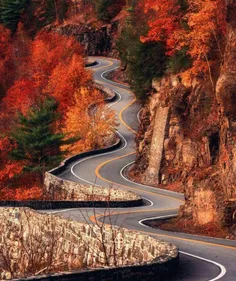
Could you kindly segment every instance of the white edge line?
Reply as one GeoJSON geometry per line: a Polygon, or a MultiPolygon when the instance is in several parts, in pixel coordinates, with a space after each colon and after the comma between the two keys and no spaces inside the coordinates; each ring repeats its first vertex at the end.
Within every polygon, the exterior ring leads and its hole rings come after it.
{"type": "Polygon", "coordinates": [[[144,206],[149,208],[152,207],[154,204],[154,202],[149,199],[145,198],[147,197],[143,197],[141,198],[149,202],[151,204],[148,206],[144,206]]]}
{"type": "MultiPolygon", "coordinates": [[[[93,183],[82,178],[77,175],[76,174],[74,171],[75,166],[76,166],[82,162],[86,161],[84,160],[95,158],[100,156],[112,154],[122,150],[126,148],[127,146],[127,141],[123,135],[118,131],[116,131],[123,140],[124,140],[125,144],[123,147],[117,150],[96,155],[89,157],[88,157],[77,162],[71,167],[71,172],[74,176],[82,181],[87,182],[85,183],[91,184],[97,186],[102,186],[93,183]]],[[[102,78],[107,81],[112,82],[104,77],[105,73],[110,72],[120,67],[118,66],[111,69],[104,71],[101,75],[102,78]]],[[[119,95],[119,100],[112,104],[111,106],[114,106],[115,103],[119,102],[122,98],[120,94],[115,91],[115,93],[119,95]]],[[[115,84],[119,85],[118,83],[115,84]]],[[[115,83],[114,81],[113,83],[115,83]]]]}
{"type": "Polygon", "coordinates": [[[141,124],[141,120],[140,116],[142,109],[142,108],[138,111],[137,116],[137,117],[139,124],[141,124]]]}
{"type": "MultiPolygon", "coordinates": [[[[158,188],[150,186],[144,185],[128,179],[128,178],[124,176],[124,171],[126,168],[136,162],[134,161],[131,162],[127,164],[120,170],[120,174],[123,179],[128,182],[131,183],[144,187],[157,191],[160,191],[164,193],[176,195],[180,195],[181,193],[176,192],[168,190],[165,190],[158,188]]],[[[178,198],[174,198],[172,199],[176,199],[178,198]]]]}
{"type": "MultiPolygon", "coordinates": [[[[226,273],[226,268],[222,265],[214,261],[210,260],[194,255],[181,251],[180,252],[180,253],[196,258],[213,264],[220,268],[220,274],[216,277],[212,279],[208,280],[209,281],[215,281],[221,279],[226,273]]],[[[134,183],[125,177],[124,178],[123,172],[126,167],[134,163],[135,162],[133,162],[126,165],[124,166],[120,172],[120,174],[125,180],[134,183]]],[[[147,227],[149,227],[142,223],[144,222],[144,221],[152,219],[155,219],[155,218],[147,218],[138,222],[143,226],[147,227]]],[[[175,215],[169,215],[167,216],[162,216],[156,217],[157,220],[159,218],[168,218],[177,216],[175,215]]],[[[104,74],[110,71],[110,70],[109,70],[102,73],[102,78],[105,80],[110,82],[109,80],[104,77],[104,74]]],[[[140,123],[140,120],[141,122],[140,117],[141,110],[140,110],[137,115],[137,118],[140,123]]],[[[179,193],[169,191],[168,193],[177,194],[179,193]]],[[[144,187],[148,187],[147,185],[137,184],[144,187]]],[[[115,68],[111,70],[111,71],[117,69],[118,67],[115,68]]],[[[116,85],[120,85],[118,83],[112,82],[115,83],[116,85]]],[[[152,188],[153,187],[149,187],[150,188],[152,188]]],[[[149,201],[148,198],[147,200],[149,201]]],[[[153,202],[152,203],[153,205],[153,202]]]]}
{"type": "Polygon", "coordinates": [[[60,210],[50,211],[46,210],[46,213],[53,214],[62,213],[70,211],[73,211],[77,209],[74,208],[72,209],[66,209],[60,210]]]}
{"type": "Polygon", "coordinates": [[[122,98],[120,94],[121,93],[119,93],[116,91],[113,92],[117,93],[115,94],[119,96],[119,99],[106,107],[110,108],[113,107],[115,105],[119,102],[120,102],[120,101],[122,98]]]}
{"type": "MultiPolygon", "coordinates": [[[[220,274],[214,278],[207,281],[215,281],[221,279],[226,273],[226,268],[222,265],[214,261],[197,256],[186,252],[180,251],[179,252],[185,255],[193,257],[215,265],[220,268],[220,274]]],[[[100,156],[114,153],[122,150],[127,146],[127,142],[123,135],[121,134],[117,131],[118,134],[122,137],[125,142],[125,145],[120,149],[115,151],[97,155],[90,157],[89,157],[89,159],[94,158],[100,156]]],[[[177,215],[168,215],[166,216],[161,216],[153,218],[147,218],[143,220],[139,221],[140,226],[141,225],[149,228],[150,227],[142,223],[147,220],[153,219],[173,217],[177,215]]],[[[88,182],[86,183],[94,184],[82,179],[76,175],[73,171],[74,166],[84,161],[85,160],[87,160],[88,158],[84,158],[83,161],[79,161],[72,166],[71,170],[72,174],[83,181],[88,182]]],[[[120,172],[121,175],[124,179],[133,183],[133,182],[125,178],[123,174],[124,169],[129,165],[130,165],[135,162],[133,162],[128,164],[124,167],[122,169],[120,172]]],[[[110,81],[104,77],[104,74],[110,71],[117,69],[118,67],[113,68],[115,69],[108,70],[103,72],[102,75],[101,75],[104,80],[110,81]]],[[[149,187],[141,184],[137,184],[142,186],[149,187]]],[[[120,84],[113,82],[114,83],[118,85],[120,84]]],[[[176,193],[174,192],[169,192],[172,193],[176,193]]],[[[57,212],[58,213],[61,211],[57,212]]]]}
{"type": "Polygon", "coordinates": [[[112,85],[116,85],[120,87],[123,86],[124,88],[124,90],[130,90],[130,88],[128,86],[120,84],[116,82],[112,81],[108,79],[104,76],[105,74],[113,71],[121,67],[119,66],[117,66],[113,68],[105,71],[101,74],[101,76],[103,79],[104,80],[108,82],[112,85]]]}
{"type": "Polygon", "coordinates": [[[166,215],[155,217],[146,218],[139,221],[138,222],[139,224],[145,227],[149,228],[149,226],[144,223],[145,221],[154,220],[168,218],[176,217],[178,215],[171,214],[173,215],[166,215]]]}
{"type": "Polygon", "coordinates": [[[221,279],[226,273],[227,272],[225,267],[221,264],[214,261],[191,254],[186,252],[180,251],[178,252],[188,256],[202,260],[206,262],[211,263],[215,265],[220,268],[220,274],[214,278],[209,280],[206,281],[215,281],[221,279]]]}
{"type": "MultiPolygon", "coordinates": [[[[224,275],[225,277],[226,272],[227,272],[225,267],[221,264],[211,260],[195,255],[182,251],[179,251],[179,253],[192,257],[198,259],[202,260],[209,263],[213,264],[219,268],[221,273],[214,278],[206,281],[215,281],[221,279],[224,275]]],[[[139,221],[138,223],[142,226],[146,227],[147,228],[151,228],[148,225],[144,224],[144,222],[149,220],[160,219],[167,218],[176,217],[176,215],[165,215],[167,216],[162,216],[146,218],[139,221]]]]}
{"type": "MultiPolygon", "coordinates": [[[[71,167],[71,171],[74,176],[83,181],[89,184],[92,184],[96,186],[101,186],[88,181],[78,176],[74,171],[74,167],[84,161],[90,159],[100,156],[105,155],[111,154],[122,150],[127,147],[127,141],[123,135],[117,131],[117,132],[120,136],[124,140],[125,144],[121,149],[111,152],[101,154],[88,157],[77,162],[71,167]]],[[[119,97],[119,99],[115,102],[108,106],[110,108],[112,107],[119,102],[122,98],[120,94],[116,91],[114,91],[119,97]]],[[[102,73],[101,75],[103,79],[110,82],[111,81],[104,77],[105,73],[109,72],[118,68],[120,67],[116,67],[111,70],[107,70],[102,73]]],[[[154,202],[147,198],[143,197],[142,198],[150,203],[149,207],[148,205],[149,208],[153,206],[154,204],[154,202]]],[[[141,111],[141,108],[139,112],[138,115],[141,111]]],[[[115,84],[119,85],[118,83],[115,84]]]]}
{"type": "Polygon", "coordinates": [[[116,131],[123,140],[125,142],[124,146],[117,150],[109,152],[107,152],[100,154],[91,156],[83,159],[75,163],[71,168],[71,173],[77,178],[89,184],[91,184],[96,186],[100,186],[102,185],[98,185],[88,181],[82,178],[77,175],[76,174],[74,171],[75,166],[76,166],[81,163],[89,159],[90,159],[106,155],[113,154],[126,148],[127,146],[127,142],[125,138],[120,132],[116,131]]]}

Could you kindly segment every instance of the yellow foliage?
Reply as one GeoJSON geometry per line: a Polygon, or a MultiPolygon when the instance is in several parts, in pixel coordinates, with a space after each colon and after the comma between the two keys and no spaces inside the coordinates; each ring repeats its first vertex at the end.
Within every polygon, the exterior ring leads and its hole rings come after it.
{"type": "Polygon", "coordinates": [[[66,115],[64,130],[65,133],[69,134],[70,137],[78,137],[81,139],[72,145],[64,147],[66,151],[69,150],[70,154],[80,153],[80,152],[99,148],[104,146],[109,138],[110,138],[114,135],[114,131],[117,124],[115,119],[115,115],[113,111],[106,106],[103,101],[103,96],[98,90],[94,89],[90,89],[85,87],[81,87],[80,89],[75,92],[75,102],[74,106],[70,107],[66,115]]]}

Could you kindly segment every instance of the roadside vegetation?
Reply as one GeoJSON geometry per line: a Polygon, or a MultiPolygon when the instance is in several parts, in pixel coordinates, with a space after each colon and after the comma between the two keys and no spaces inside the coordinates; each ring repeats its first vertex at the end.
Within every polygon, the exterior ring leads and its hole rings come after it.
{"type": "Polygon", "coordinates": [[[37,199],[41,198],[45,171],[60,164],[62,159],[71,155],[92,149],[102,147],[114,137],[114,128],[116,124],[113,112],[106,107],[103,101],[105,96],[101,91],[96,89],[92,79],[92,73],[85,68],[84,56],[84,50],[75,38],[63,35],[43,29],[43,27],[51,23],[57,24],[63,20],[69,8],[66,1],[24,1],[9,0],[0,2],[0,136],[0,200],[18,200],[37,199]],[[90,114],[87,109],[95,102],[100,105],[90,114]]]}

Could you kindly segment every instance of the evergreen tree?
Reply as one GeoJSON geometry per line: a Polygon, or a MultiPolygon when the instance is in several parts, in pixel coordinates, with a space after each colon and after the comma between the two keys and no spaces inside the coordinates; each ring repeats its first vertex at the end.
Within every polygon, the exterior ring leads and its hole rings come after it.
{"type": "Polygon", "coordinates": [[[3,0],[1,1],[0,2],[0,21],[4,26],[8,28],[13,32],[15,32],[17,28],[18,23],[22,14],[25,10],[27,8],[28,0],[3,0]]]}
{"type": "MultiPolygon", "coordinates": [[[[41,10],[42,25],[43,26],[50,24],[57,20],[57,21],[61,22],[65,19],[66,15],[69,5],[69,1],[65,0],[43,0],[45,1],[41,1],[41,6],[43,2],[43,6],[41,7],[42,11],[41,10]]],[[[36,0],[35,2],[39,7],[40,5],[40,1],[36,0]]]]}
{"type": "Polygon", "coordinates": [[[65,153],[61,151],[61,146],[65,144],[69,144],[74,142],[74,139],[69,139],[65,140],[65,134],[55,133],[55,123],[60,117],[57,112],[58,104],[53,98],[48,98],[37,107],[33,107],[26,116],[20,114],[18,122],[14,132],[11,133],[11,138],[15,145],[15,149],[11,153],[12,159],[22,161],[24,165],[23,172],[33,173],[39,176],[42,183],[43,181],[45,172],[58,165],[62,160],[65,153]]]}
{"type": "Polygon", "coordinates": [[[125,0],[94,0],[95,8],[97,15],[98,19],[105,22],[108,22],[113,18],[120,12],[122,8],[125,4],[125,0]]]}
{"type": "Polygon", "coordinates": [[[167,59],[165,53],[165,48],[164,44],[160,42],[156,42],[142,43],[140,37],[146,34],[147,26],[144,18],[137,13],[135,9],[137,1],[133,0],[130,5],[127,9],[130,15],[127,19],[126,24],[123,29],[119,38],[116,43],[116,48],[123,64],[126,68],[126,72],[132,89],[138,99],[143,100],[148,96],[146,94],[151,90],[152,79],[160,77],[164,74],[166,67],[167,59]]]}

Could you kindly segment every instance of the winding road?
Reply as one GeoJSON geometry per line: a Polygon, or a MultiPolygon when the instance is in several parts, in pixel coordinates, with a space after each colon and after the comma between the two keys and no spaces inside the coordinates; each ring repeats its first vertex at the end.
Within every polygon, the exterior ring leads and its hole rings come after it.
{"type": "MultiPolygon", "coordinates": [[[[143,198],[144,204],[142,207],[112,209],[112,223],[132,230],[136,230],[144,233],[173,243],[179,247],[180,251],[180,272],[171,280],[202,281],[216,281],[214,280],[236,281],[236,241],[188,235],[190,234],[168,232],[156,229],[150,228],[145,225],[145,220],[152,218],[156,218],[171,217],[177,214],[178,208],[183,202],[183,195],[178,193],[159,189],[135,183],[126,178],[124,174],[125,168],[133,162],[135,158],[135,144],[134,140],[136,131],[138,127],[138,118],[140,107],[134,96],[127,86],[113,82],[104,77],[107,73],[119,67],[119,61],[112,59],[96,57],[97,65],[91,68],[94,73],[94,80],[98,83],[102,84],[116,92],[117,97],[115,101],[108,106],[113,108],[117,114],[120,124],[118,129],[122,142],[122,146],[118,149],[111,152],[85,158],[73,163],[59,176],[65,179],[81,183],[94,184],[104,186],[111,186],[135,192],[143,198]]],[[[92,209],[67,209],[69,210],[54,211],[50,213],[58,213],[65,218],[69,218],[80,221],[85,221],[95,213],[92,209]]],[[[97,215],[105,213],[103,209],[96,209],[97,215]]]]}

